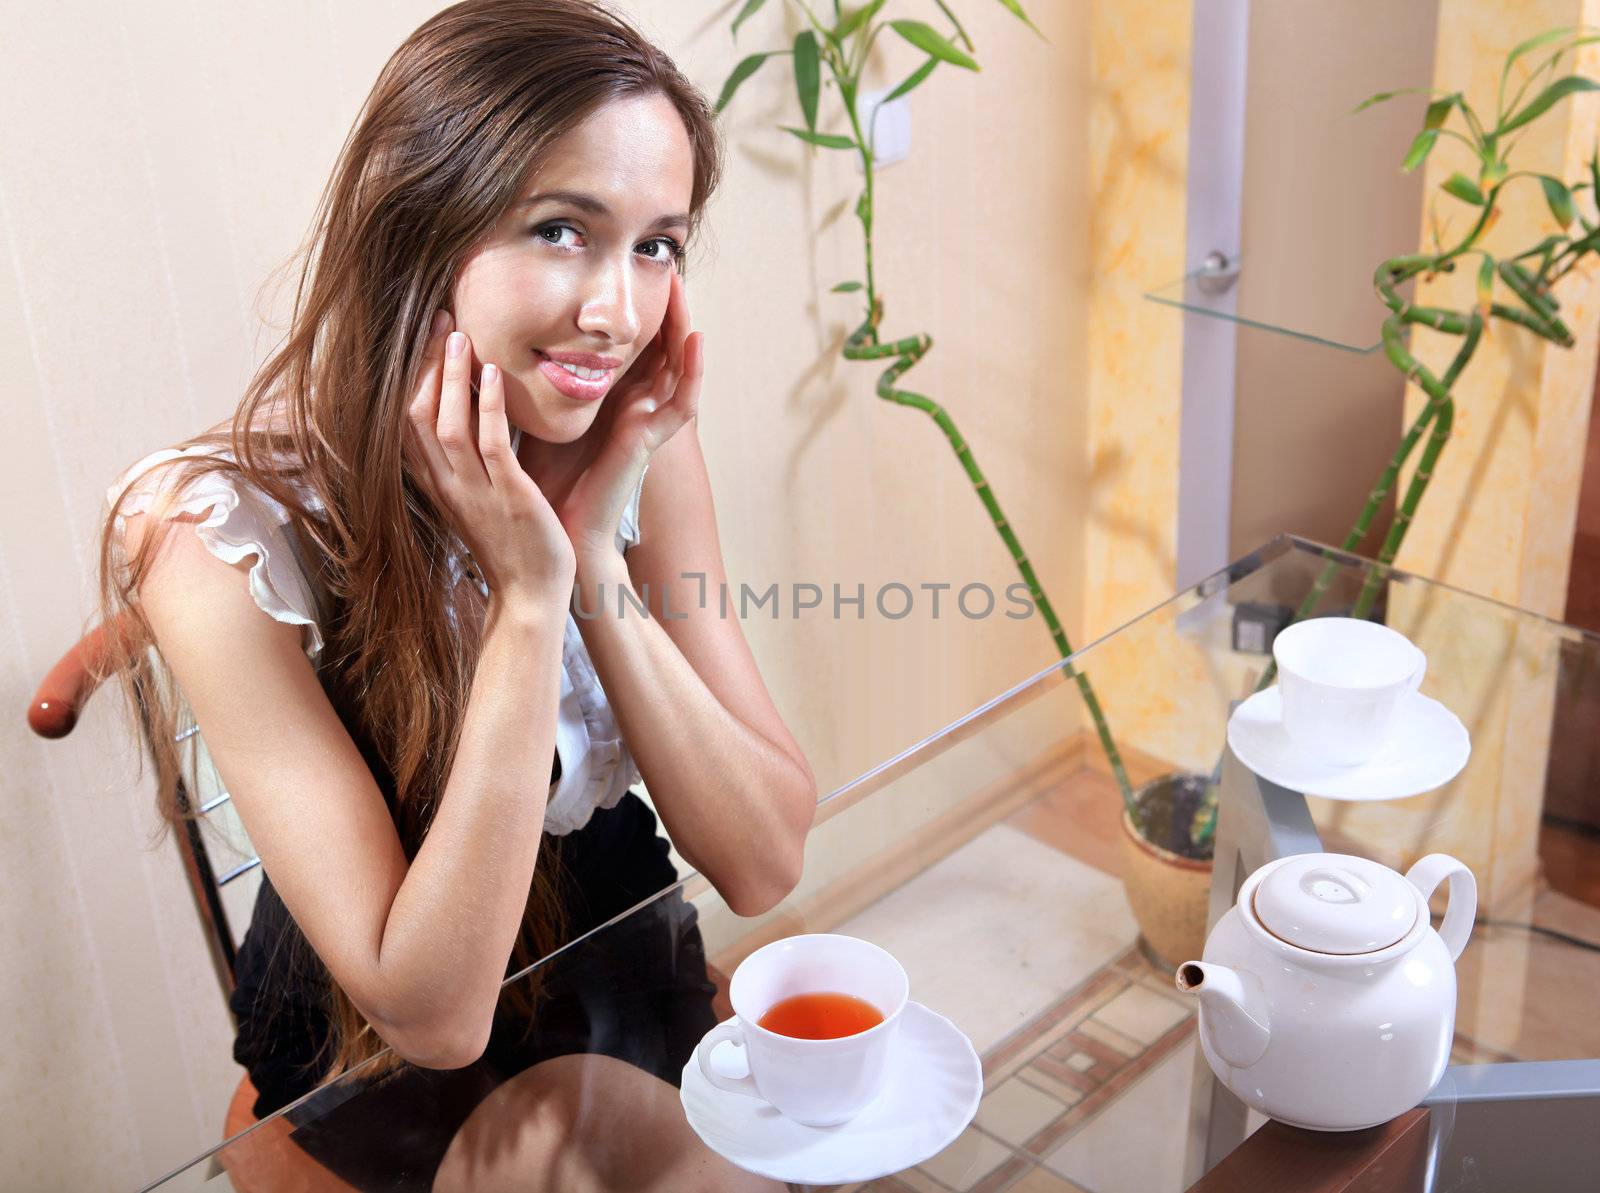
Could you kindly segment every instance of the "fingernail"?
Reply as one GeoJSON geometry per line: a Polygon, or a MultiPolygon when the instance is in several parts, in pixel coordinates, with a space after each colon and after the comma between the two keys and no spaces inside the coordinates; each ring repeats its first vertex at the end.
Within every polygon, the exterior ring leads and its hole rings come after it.
{"type": "Polygon", "coordinates": [[[452,333],[447,341],[447,356],[451,358],[459,357],[463,351],[466,343],[465,334],[458,331],[452,333]]]}
{"type": "Polygon", "coordinates": [[[480,387],[492,384],[497,378],[498,371],[497,366],[491,363],[483,366],[481,374],[480,387]]]}
{"type": "Polygon", "coordinates": [[[430,336],[436,336],[442,334],[449,325],[450,317],[449,313],[443,309],[439,309],[433,318],[430,330],[430,336]]]}

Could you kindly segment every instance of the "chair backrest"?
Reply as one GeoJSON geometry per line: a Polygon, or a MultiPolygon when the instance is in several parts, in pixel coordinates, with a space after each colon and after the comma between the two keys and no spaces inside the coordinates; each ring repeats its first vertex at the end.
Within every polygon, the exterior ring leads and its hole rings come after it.
{"type": "MultiPolygon", "coordinates": [[[[204,830],[212,817],[230,805],[230,797],[217,780],[212,791],[203,791],[202,772],[213,774],[196,723],[179,727],[174,741],[190,744],[188,765],[180,769],[176,795],[179,808],[185,813],[176,837],[184,869],[225,998],[236,985],[235,968],[239,940],[231,921],[248,921],[248,910],[230,916],[222,891],[261,866],[240,825],[222,836],[238,857],[229,859],[220,876],[213,861],[213,846],[204,830]]],[[[102,624],[89,631],[56,662],[39,686],[26,714],[30,728],[42,737],[58,739],[70,734],[106,671],[106,660],[117,643],[110,635],[121,632],[123,626],[102,624]]],[[[148,711],[142,702],[136,711],[148,746],[153,730],[148,711]]]]}

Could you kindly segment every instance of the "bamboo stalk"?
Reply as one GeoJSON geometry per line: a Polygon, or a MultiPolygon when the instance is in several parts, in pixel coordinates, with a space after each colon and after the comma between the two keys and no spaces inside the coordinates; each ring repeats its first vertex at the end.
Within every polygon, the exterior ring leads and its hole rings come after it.
{"type": "MultiPolygon", "coordinates": [[[[924,357],[932,345],[931,337],[920,333],[883,344],[878,337],[885,306],[876,293],[873,250],[874,158],[857,114],[855,86],[847,86],[834,69],[864,171],[865,183],[855,211],[862,226],[865,261],[867,316],[847,339],[841,354],[850,361],[893,360],[878,377],[875,390],[880,399],[924,411],[940,429],[973,486],[1040,613],[1060,655],[1065,659],[1074,652],[1070,641],[1024,549],[971,448],[946,409],[923,394],[896,388],[895,383],[924,357]]],[[[1069,663],[1066,670],[1077,684],[1111,768],[1126,810],[1136,825],[1140,821],[1126,769],[1100,701],[1087,675],[1069,663]]]]}

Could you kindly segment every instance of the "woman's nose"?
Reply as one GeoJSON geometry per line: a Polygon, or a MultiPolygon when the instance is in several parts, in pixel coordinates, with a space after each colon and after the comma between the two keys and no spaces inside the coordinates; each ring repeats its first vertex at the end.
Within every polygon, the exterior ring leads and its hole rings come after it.
{"type": "Polygon", "coordinates": [[[578,322],[581,330],[606,336],[615,343],[626,344],[636,339],[640,331],[631,263],[608,262],[592,275],[580,309],[578,322]]]}

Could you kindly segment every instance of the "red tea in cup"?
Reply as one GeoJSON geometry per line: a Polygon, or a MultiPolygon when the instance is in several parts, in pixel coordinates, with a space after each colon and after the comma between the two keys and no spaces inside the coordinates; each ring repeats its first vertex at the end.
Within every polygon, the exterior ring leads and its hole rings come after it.
{"type": "Polygon", "coordinates": [[[829,992],[795,994],[772,1005],[758,1020],[759,1026],[776,1034],[803,1039],[833,1039],[854,1035],[881,1024],[884,1020],[882,1013],[869,1002],[848,994],[829,992]]]}

